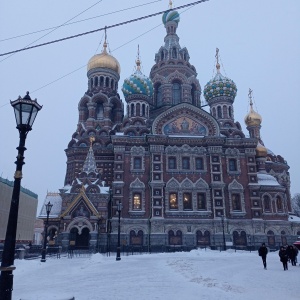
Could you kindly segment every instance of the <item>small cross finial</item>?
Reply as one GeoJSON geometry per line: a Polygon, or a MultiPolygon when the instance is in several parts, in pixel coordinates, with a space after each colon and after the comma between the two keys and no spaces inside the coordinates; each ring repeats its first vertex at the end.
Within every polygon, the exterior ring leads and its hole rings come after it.
{"type": "Polygon", "coordinates": [[[173,0],[169,0],[169,8],[172,9],[173,2],[171,1],[173,0]]]}
{"type": "Polygon", "coordinates": [[[217,61],[216,67],[219,73],[220,68],[219,59],[219,50],[220,49],[216,48],[216,53],[215,57],[217,61]]]}
{"type": "Polygon", "coordinates": [[[252,96],[253,90],[252,91],[250,87],[249,90],[248,96],[250,100],[250,104],[251,108],[253,104],[252,100],[252,96]]]}
{"type": "Polygon", "coordinates": [[[138,67],[136,67],[139,72],[140,70],[140,63],[141,65],[140,58],[139,45],[138,46],[138,50],[137,55],[136,66],[138,67]]]}
{"type": "Polygon", "coordinates": [[[107,49],[107,34],[106,25],[105,28],[105,39],[103,45],[103,52],[107,52],[106,47],[107,49]]]}

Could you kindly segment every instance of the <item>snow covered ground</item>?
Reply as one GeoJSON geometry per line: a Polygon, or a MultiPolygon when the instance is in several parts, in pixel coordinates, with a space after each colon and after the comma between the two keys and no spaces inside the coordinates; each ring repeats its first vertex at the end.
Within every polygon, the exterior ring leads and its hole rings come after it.
{"type": "Polygon", "coordinates": [[[108,257],[101,254],[95,254],[89,257],[75,257],[71,259],[64,256],[60,259],[48,258],[45,264],[37,260],[15,260],[13,300],[38,300],[65,300],[74,296],[76,300],[90,300],[99,299],[103,300],[136,299],[148,300],[161,299],[167,300],[172,299],[198,300],[203,299],[210,300],[261,299],[265,300],[290,299],[300,299],[300,266],[289,266],[289,271],[284,271],[277,252],[269,253],[267,257],[267,270],[264,270],[261,259],[256,252],[252,252],[228,250],[224,252],[205,250],[195,250],[188,253],[186,252],[121,256],[121,261],[115,261],[115,255],[108,257]]]}

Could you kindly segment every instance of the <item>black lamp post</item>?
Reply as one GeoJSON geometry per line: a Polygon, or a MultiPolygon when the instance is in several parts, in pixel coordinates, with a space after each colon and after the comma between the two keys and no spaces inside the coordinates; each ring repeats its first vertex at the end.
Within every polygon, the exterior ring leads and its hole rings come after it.
{"type": "Polygon", "coordinates": [[[226,247],[225,234],[225,228],[224,219],[224,215],[222,215],[221,218],[222,223],[223,235],[223,250],[226,251],[226,247]]]}
{"type": "Polygon", "coordinates": [[[16,170],[14,176],[14,184],[8,220],[4,247],[2,256],[0,284],[0,300],[11,300],[13,287],[13,271],[15,268],[14,261],[18,215],[20,190],[21,186],[22,172],[22,167],[24,163],[25,141],[28,133],[31,129],[38,112],[42,107],[38,104],[36,99],[32,100],[27,92],[26,96],[22,99],[20,95],[17,100],[10,102],[14,110],[17,125],[16,127],[19,131],[19,145],[17,148],[18,152],[16,164],[16,170]]]}
{"type": "Polygon", "coordinates": [[[117,205],[118,217],[118,239],[117,252],[116,259],[117,261],[121,260],[120,253],[121,248],[120,245],[120,223],[121,211],[123,207],[121,202],[120,201],[117,205]]]}
{"type": "Polygon", "coordinates": [[[53,204],[50,203],[50,200],[46,205],[45,203],[47,217],[44,229],[44,241],[43,245],[42,254],[41,262],[46,262],[46,249],[47,239],[47,235],[48,227],[49,217],[53,204]]]}

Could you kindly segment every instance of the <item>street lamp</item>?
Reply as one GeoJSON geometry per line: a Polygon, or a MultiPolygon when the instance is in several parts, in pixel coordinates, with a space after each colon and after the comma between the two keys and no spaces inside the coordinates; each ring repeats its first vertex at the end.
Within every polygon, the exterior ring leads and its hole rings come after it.
{"type": "Polygon", "coordinates": [[[225,228],[224,219],[224,215],[222,215],[221,217],[223,232],[223,250],[226,251],[226,247],[225,236],[225,228]]]}
{"type": "Polygon", "coordinates": [[[118,217],[118,237],[117,254],[116,259],[117,261],[121,260],[120,253],[120,223],[121,211],[123,207],[121,202],[120,201],[117,205],[118,217]]]}
{"type": "Polygon", "coordinates": [[[19,131],[19,145],[17,148],[18,152],[16,164],[16,170],[14,176],[14,184],[8,220],[4,247],[2,257],[0,283],[0,300],[10,300],[12,296],[13,284],[13,270],[15,270],[14,259],[18,218],[19,200],[22,175],[22,167],[24,163],[25,142],[28,132],[32,130],[32,126],[38,112],[43,107],[38,104],[36,99],[32,100],[27,92],[26,96],[22,99],[20,95],[17,100],[10,102],[14,110],[17,125],[16,127],[19,131]]]}
{"type": "Polygon", "coordinates": [[[50,200],[46,205],[45,203],[47,217],[44,229],[44,243],[42,251],[42,255],[41,262],[46,262],[46,249],[47,237],[48,225],[49,217],[53,204],[50,203],[50,200]]]}

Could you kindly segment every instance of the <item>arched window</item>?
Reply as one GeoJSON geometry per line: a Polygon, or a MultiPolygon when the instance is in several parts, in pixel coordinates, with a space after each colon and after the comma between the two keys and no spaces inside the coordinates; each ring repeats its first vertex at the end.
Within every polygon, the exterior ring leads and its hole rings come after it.
{"type": "Polygon", "coordinates": [[[210,232],[206,230],[204,233],[204,236],[200,230],[199,229],[196,233],[197,245],[201,247],[205,247],[210,245],[210,232]]]}
{"type": "Polygon", "coordinates": [[[224,105],[223,108],[223,114],[224,118],[228,118],[228,113],[227,106],[224,105]]]}
{"type": "Polygon", "coordinates": [[[136,116],[140,116],[141,115],[140,108],[140,103],[137,103],[136,106],[136,116]]]}
{"type": "Polygon", "coordinates": [[[198,210],[206,210],[206,194],[204,193],[198,193],[197,196],[197,205],[198,210]]]}
{"type": "Polygon", "coordinates": [[[98,77],[95,77],[95,83],[94,81],[96,87],[97,85],[98,87],[98,77]]]}
{"type": "Polygon", "coordinates": [[[188,53],[184,52],[183,58],[186,62],[187,58],[187,54],[188,53]]]}
{"type": "Polygon", "coordinates": [[[164,60],[164,51],[162,49],[161,54],[161,60],[164,60]]]}
{"type": "Polygon", "coordinates": [[[172,58],[175,59],[177,58],[177,51],[175,47],[172,49],[172,58]]]}
{"type": "Polygon", "coordinates": [[[133,210],[141,210],[141,194],[139,193],[134,193],[133,196],[133,210]]]}
{"type": "Polygon", "coordinates": [[[277,211],[283,211],[283,209],[282,200],[280,196],[278,196],[277,195],[276,200],[277,211]]]}
{"type": "Polygon", "coordinates": [[[114,80],[112,78],[111,83],[111,89],[114,89],[114,80]]]}
{"type": "Polygon", "coordinates": [[[104,78],[102,75],[100,78],[100,87],[103,87],[104,85],[104,78]]]}
{"type": "Polygon", "coordinates": [[[180,103],[181,97],[181,87],[180,83],[176,82],[174,84],[173,82],[172,91],[173,104],[175,105],[180,103]]]}
{"type": "Polygon", "coordinates": [[[105,86],[108,87],[109,87],[109,79],[110,78],[106,77],[105,82],[105,86]]]}
{"type": "Polygon", "coordinates": [[[103,104],[101,103],[97,103],[96,110],[96,119],[98,120],[103,118],[103,104]]]}
{"type": "Polygon", "coordinates": [[[264,205],[264,209],[266,212],[270,212],[271,210],[271,204],[270,197],[267,195],[266,194],[263,198],[264,202],[263,201],[264,205]]]}
{"type": "Polygon", "coordinates": [[[193,83],[192,85],[191,94],[192,104],[196,106],[197,102],[196,104],[196,87],[193,83]]]}
{"type": "Polygon", "coordinates": [[[145,104],[142,104],[142,116],[145,116],[146,112],[145,104]]]}
{"type": "Polygon", "coordinates": [[[91,89],[93,86],[93,78],[91,78],[90,83],[91,89]]]}
{"type": "Polygon", "coordinates": [[[192,197],[191,193],[184,193],[183,196],[183,209],[186,210],[192,210],[192,197]]]}
{"type": "Polygon", "coordinates": [[[218,118],[222,118],[222,115],[221,106],[218,106],[217,108],[217,112],[218,118]]]}
{"type": "Polygon", "coordinates": [[[134,104],[131,104],[131,116],[134,116],[135,115],[134,110],[134,104]]]}
{"type": "Polygon", "coordinates": [[[232,207],[233,211],[241,211],[241,203],[240,194],[232,194],[232,207]]]}
{"type": "Polygon", "coordinates": [[[162,105],[162,88],[161,84],[157,84],[155,90],[156,102],[156,106],[158,106],[158,107],[162,105]]]}
{"type": "Polygon", "coordinates": [[[228,109],[229,113],[229,117],[232,118],[232,109],[230,105],[228,109]]]}
{"type": "Polygon", "coordinates": [[[169,196],[169,205],[170,209],[176,209],[177,211],[178,207],[178,200],[177,193],[170,193],[169,196]]]}

